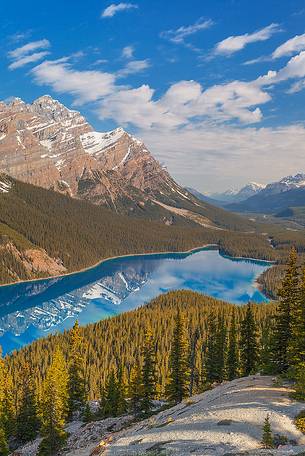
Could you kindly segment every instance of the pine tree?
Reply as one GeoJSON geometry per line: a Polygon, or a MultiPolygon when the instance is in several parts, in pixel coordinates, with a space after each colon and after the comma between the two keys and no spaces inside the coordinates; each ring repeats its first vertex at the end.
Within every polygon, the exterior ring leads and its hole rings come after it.
{"type": "Polygon", "coordinates": [[[85,363],[83,353],[84,340],[80,332],[78,321],[76,321],[70,333],[70,340],[68,356],[69,376],[69,412],[70,416],[76,411],[81,409],[86,404],[86,385],[84,369],[85,363]]]}
{"type": "Polygon", "coordinates": [[[94,416],[90,408],[90,405],[88,401],[87,400],[82,416],[83,422],[88,423],[92,421],[93,420],[94,416]]]}
{"type": "Polygon", "coordinates": [[[143,392],[142,373],[142,369],[139,361],[131,370],[130,377],[129,389],[130,407],[130,411],[137,417],[141,415],[142,409],[143,392]]]}
{"type": "Polygon", "coordinates": [[[241,324],[240,349],[241,367],[243,376],[247,376],[255,372],[256,367],[257,369],[258,355],[257,335],[256,324],[251,305],[248,303],[245,317],[241,324]]]}
{"type": "Polygon", "coordinates": [[[14,384],[12,376],[6,365],[4,368],[5,377],[4,382],[4,393],[3,408],[4,414],[3,416],[4,428],[7,438],[14,436],[16,432],[16,412],[15,397],[14,384]]]}
{"type": "Polygon", "coordinates": [[[0,456],[5,456],[9,454],[8,439],[7,431],[8,425],[8,416],[5,405],[6,400],[6,396],[7,382],[6,383],[7,368],[3,359],[2,354],[2,350],[0,346],[0,456]]]}
{"type": "Polygon", "coordinates": [[[205,379],[207,383],[212,383],[218,381],[217,362],[217,340],[215,336],[217,332],[217,328],[216,317],[214,313],[210,313],[207,324],[208,328],[208,332],[206,348],[205,359],[205,379]]]}
{"type": "Polygon", "coordinates": [[[169,371],[170,369],[169,381],[166,389],[168,400],[175,403],[183,401],[181,400],[188,395],[189,377],[189,347],[184,318],[179,309],[175,318],[174,330],[169,359],[169,371]]]}
{"type": "Polygon", "coordinates": [[[33,440],[36,436],[38,432],[40,426],[40,422],[38,416],[36,390],[33,373],[30,369],[29,365],[25,364],[22,369],[20,406],[17,414],[16,425],[16,435],[18,439],[22,442],[27,442],[33,440]]]}
{"type": "Polygon", "coordinates": [[[290,363],[296,370],[300,364],[305,362],[305,267],[302,272],[301,281],[299,288],[299,293],[298,297],[293,304],[291,315],[291,337],[289,341],[289,355],[290,363]]]}
{"type": "Polygon", "coordinates": [[[226,376],[225,369],[227,346],[227,333],[224,321],[223,315],[219,315],[217,323],[217,330],[215,335],[216,343],[216,356],[215,363],[216,370],[215,372],[217,382],[222,382],[226,376]]]}
{"type": "Polygon", "coordinates": [[[42,427],[41,432],[44,438],[39,448],[38,456],[44,456],[55,455],[64,443],[66,438],[66,433],[64,429],[65,424],[68,413],[68,373],[64,357],[60,350],[57,348],[53,356],[52,362],[47,372],[43,387],[43,392],[41,408],[42,410],[42,427]]]}
{"type": "Polygon", "coordinates": [[[0,427],[0,456],[7,456],[9,453],[9,447],[8,445],[5,431],[1,425],[0,427]]]}
{"type": "Polygon", "coordinates": [[[104,417],[110,417],[110,416],[114,417],[118,416],[119,397],[118,392],[118,387],[116,378],[114,370],[111,370],[108,381],[107,380],[105,391],[104,409],[102,413],[104,417]]]}
{"type": "Polygon", "coordinates": [[[269,417],[269,415],[267,415],[264,422],[262,439],[262,443],[265,449],[266,448],[274,448],[274,442],[272,434],[270,422],[269,417]]]}
{"type": "Polygon", "coordinates": [[[143,360],[142,373],[143,395],[141,407],[142,411],[143,409],[144,414],[148,414],[151,409],[153,404],[153,400],[156,394],[156,366],[155,349],[153,337],[152,333],[150,328],[147,328],[145,334],[144,343],[142,352],[143,360]]]}
{"type": "Polygon", "coordinates": [[[229,336],[228,348],[227,365],[227,374],[228,380],[232,380],[238,377],[238,370],[239,364],[238,349],[237,332],[235,310],[233,309],[231,318],[229,336]]]}
{"type": "Polygon", "coordinates": [[[304,401],[305,399],[305,362],[300,362],[296,368],[295,371],[295,378],[296,382],[295,387],[295,392],[294,396],[296,399],[304,401]]]}
{"type": "Polygon", "coordinates": [[[275,325],[272,346],[272,363],[274,364],[276,372],[282,373],[287,371],[290,365],[289,346],[291,342],[292,332],[292,317],[294,310],[294,308],[299,299],[299,283],[297,261],[297,254],[295,249],[292,249],[289,258],[288,267],[279,292],[279,302],[277,312],[275,318],[275,325]]]}
{"type": "Polygon", "coordinates": [[[127,406],[126,397],[126,390],[127,384],[126,379],[124,373],[124,369],[123,365],[121,365],[117,372],[117,379],[116,383],[117,395],[117,405],[116,416],[120,416],[126,413],[128,408],[127,406]]]}

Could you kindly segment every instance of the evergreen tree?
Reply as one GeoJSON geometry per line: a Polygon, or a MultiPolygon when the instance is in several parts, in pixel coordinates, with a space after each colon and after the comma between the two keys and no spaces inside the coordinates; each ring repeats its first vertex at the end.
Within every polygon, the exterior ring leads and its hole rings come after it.
{"type": "Polygon", "coordinates": [[[141,415],[142,409],[143,394],[142,371],[141,366],[139,362],[131,369],[130,378],[129,389],[130,407],[130,411],[137,417],[141,415]]]}
{"type": "Polygon", "coordinates": [[[239,364],[238,349],[237,332],[235,310],[233,309],[231,318],[229,336],[228,348],[227,365],[227,374],[228,380],[232,380],[238,377],[238,370],[239,364]]]}
{"type": "Polygon", "coordinates": [[[16,410],[15,397],[14,384],[12,376],[6,365],[4,368],[5,379],[4,380],[4,389],[3,412],[3,416],[4,428],[7,438],[14,436],[16,432],[16,410]]]}
{"type": "Polygon", "coordinates": [[[111,370],[108,381],[107,380],[105,391],[104,408],[102,411],[102,415],[105,417],[110,417],[110,416],[114,417],[118,416],[119,401],[118,386],[114,370],[111,370]]]}
{"type": "Polygon", "coordinates": [[[295,378],[296,382],[295,387],[295,392],[294,396],[296,399],[304,401],[305,399],[305,362],[300,362],[302,363],[299,363],[295,370],[295,378]]]}
{"type": "Polygon", "coordinates": [[[293,304],[291,316],[291,337],[289,341],[289,354],[290,364],[297,369],[300,364],[305,362],[305,268],[303,268],[299,290],[299,295],[295,300],[293,304]]]}
{"type": "Polygon", "coordinates": [[[7,456],[9,453],[9,447],[7,441],[6,434],[4,429],[1,425],[0,428],[0,456],[7,456]]]}
{"type": "Polygon", "coordinates": [[[189,347],[184,318],[179,309],[175,318],[175,319],[173,336],[169,359],[169,372],[170,370],[169,381],[167,387],[167,396],[169,400],[175,403],[183,401],[181,400],[188,395],[189,377],[189,347]]]}
{"type": "Polygon", "coordinates": [[[36,390],[33,373],[30,369],[29,365],[26,364],[23,366],[21,382],[22,380],[21,389],[20,406],[17,414],[16,425],[16,435],[18,439],[22,442],[27,442],[33,440],[36,436],[38,432],[40,426],[40,422],[38,416],[36,390]]]}
{"type": "Polygon", "coordinates": [[[126,397],[126,390],[127,384],[126,379],[124,373],[125,373],[123,365],[121,365],[117,372],[117,379],[116,383],[117,395],[117,405],[116,416],[120,416],[126,413],[128,408],[127,406],[126,397]]]}
{"type": "Polygon", "coordinates": [[[218,316],[217,329],[215,336],[216,342],[216,354],[215,365],[216,369],[215,373],[217,381],[221,383],[224,379],[226,374],[225,369],[227,346],[227,333],[224,321],[223,315],[218,316]]]}
{"type": "Polygon", "coordinates": [[[82,418],[85,423],[88,423],[92,421],[94,417],[94,416],[90,408],[90,405],[88,401],[87,400],[82,416],[82,418]]]}
{"type": "Polygon", "coordinates": [[[241,368],[243,376],[247,376],[255,372],[256,367],[257,369],[258,355],[257,335],[256,324],[250,302],[247,306],[246,314],[244,319],[241,324],[240,348],[241,368]]]}
{"type": "Polygon", "coordinates": [[[64,443],[66,438],[66,433],[64,428],[68,412],[68,373],[64,357],[60,350],[57,348],[53,356],[52,362],[47,372],[43,387],[43,392],[41,408],[42,410],[42,427],[41,432],[44,438],[39,448],[38,456],[44,456],[55,455],[64,443]]]}
{"type": "Polygon", "coordinates": [[[156,394],[156,366],[155,349],[153,337],[152,333],[150,328],[146,328],[144,343],[142,353],[143,359],[142,374],[143,394],[141,408],[145,414],[149,413],[153,405],[152,401],[156,394]]]}
{"type": "Polygon", "coordinates": [[[68,355],[69,377],[69,385],[68,389],[69,393],[69,414],[72,415],[74,411],[81,409],[86,404],[86,386],[84,368],[85,364],[83,352],[84,341],[81,335],[78,321],[76,321],[70,333],[69,350],[68,355]]]}
{"type": "Polygon", "coordinates": [[[197,326],[191,338],[190,359],[190,379],[189,392],[189,396],[193,395],[195,383],[197,383],[197,387],[199,382],[199,380],[198,369],[196,365],[197,351],[197,346],[200,335],[200,332],[198,327],[197,326]]]}
{"type": "Polygon", "coordinates": [[[217,358],[217,340],[215,336],[217,333],[217,328],[216,317],[214,313],[210,313],[207,324],[208,330],[207,343],[205,357],[205,379],[207,383],[212,383],[218,381],[217,358]]]}
{"type": "Polygon", "coordinates": [[[264,446],[264,448],[274,448],[274,440],[272,434],[270,422],[269,417],[269,415],[267,415],[264,422],[262,439],[262,443],[264,446]]]}
{"type": "Polygon", "coordinates": [[[282,373],[287,371],[290,365],[289,346],[291,342],[292,332],[292,317],[296,304],[299,299],[299,284],[296,249],[292,249],[290,253],[288,267],[281,287],[279,291],[279,302],[277,312],[275,318],[275,325],[272,346],[272,362],[277,372],[282,373]]]}

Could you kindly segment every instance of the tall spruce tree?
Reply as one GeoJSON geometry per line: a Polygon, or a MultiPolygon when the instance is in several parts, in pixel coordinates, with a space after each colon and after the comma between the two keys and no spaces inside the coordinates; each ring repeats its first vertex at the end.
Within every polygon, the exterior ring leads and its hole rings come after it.
{"type": "Polygon", "coordinates": [[[142,371],[141,365],[139,361],[132,367],[130,375],[129,390],[128,394],[130,399],[130,411],[137,417],[141,415],[142,411],[143,392],[142,371]]]}
{"type": "Polygon", "coordinates": [[[227,367],[227,376],[228,380],[232,380],[238,377],[238,373],[239,366],[238,345],[237,334],[236,321],[235,310],[233,309],[231,317],[228,346],[227,367]]]}
{"type": "Polygon", "coordinates": [[[179,309],[175,317],[173,336],[169,359],[169,380],[166,389],[167,396],[170,401],[176,403],[180,402],[188,395],[189,381],[189,347],[188,338],[186,330],[186,326],[184,317],[179,309]]]}
{"type": "Polygon", "coordinates": [[[241,323],[240,348],[240,354],[242,375],[247,376],[255,372],[257,367],[258,359],[258,354],[257,333],[256,324],[253,313],[251,304],[249,303],[247,306],[245,318],[241,323]]]}
{"type": "Polygon", "coordinates": [[[219,380],[218,374],[217,363],[217,340],[216,336],[217,332],[217,323],[215,314],[213,312],[209,314],[207,325],[208,331],[206,349],[204,361],[205,381],[208,383],[212,383],[219,380]]]}
{"type": "Polygon", "coordinates": [[[106,383],[104,399],[104,408],[102,411],[102,415],[105,417],[110,417],[110,416],[114,417],[118,416],[119,412],[119,399],[120,401],[118,382],[113,368],[110,373],[109,377],[106,383]]]}
{"type": "Polygon", "coordinates": [[[217,331],[215,336],[216,340],[216,364],[215,362],[217,382],[221,382],[225,379],[226,373],[225,366],[226,362],[227,348],[227,332],[225,324],[223,315],[219,315],[217,323],[217,331]]]}
{"type": "Polygon", "coordinates": [[[69,411],[70,417],[76,411],[84,407],[86,402],[86,392],[85,369],[85,364],[83,351],[84,345],[84,340],[80,332],[78,321],[76,321],[70,333],[68,358],[69,380],[69,384],[68,388],[69,392],[69,411]]]}
{"type": "Polygon", "coordinates": [[[291,316],[291,336],[289,342],[288,351],[289,355],[290,365],[294,367],[294,369],[298,369],[298,367],[301,363],[305,364],[305,268],[303,268],[299,288],[299,293],[297,298],[293,304],[291,316]]]}
{"type": "Polygon", "coordinates": [[[22,373],[21,382],[20,404],[17,415],[16,424],[16,435],[19,441],[26,442],[33,440],[39,431],[40,423],[38,415],[36,388],[34,379],[34,375],[27,363],[23,367],[21,373],[22,373]]]}
{"type": "Polygon", "coordinates": [[[290,253],[288,265],[285,276],[278,294],[279,296],[279,302],[275,319],[274,331],[272,345],[272,363],[277,373],[282,373],[287,371],[290,365],[290,358],[289,347],[291,342],[292,332],[292,316],[299,298],[299,282],[297,262],[297,254],[295,249],[292,249],[290,253]]]}
{"type": "Polygon", "coordinates": [[[143,360],[142,373],[143,395],[141,407],[144,413],[145,414],[149,413],[154,403],[152,402],[156,395],[156,359],[155,346],[152,332],[150,328],[148,327],[145,332],[144,344],[143,345],[142,354],[143,360]]]}
{"type": "Polygon", "coordinates": [[[41,408],[42,414],[42,427],[41,431],[43,439],[40,445],[38,455],[45,456],[55,455],[65,442],[66,437],[66,433],[64,429],[65,424],[68,413],[68,372],[63,354],[58,347],[53,356],[52,362],[47,372],[43,385],[43,391],[41,408]]]}
{"type": "Polygon", "coordinates": [[[8,441],[7,437],[7,415],[5,407],[5,403],[6,375],[7,369],[4,361],[2,357],[2,349],[0,346],[0,456],[7,456],[9,453],[8,441]]]}

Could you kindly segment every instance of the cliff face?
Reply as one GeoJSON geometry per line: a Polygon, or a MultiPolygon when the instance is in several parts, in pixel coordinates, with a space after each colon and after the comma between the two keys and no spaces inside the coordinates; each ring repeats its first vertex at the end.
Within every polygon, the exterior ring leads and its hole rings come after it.
{"type": "Polygon", "coordinates": [[[160,199],[170,204],[177,198],[194,199],[175,183],[168,173],[152,156],[144,144],[121,128],[106,133],[96,132],[79,112],[71,110],[49,96],[42,96],[29,105],[17,98],[8,104],[0,103],[0,171],[26,182],[65,193],[71,196],[88,200],[96,204],[102,204],[118,211],[126,213],[144,210],[146,205],[157,205],[154,201],[160,199]]]}

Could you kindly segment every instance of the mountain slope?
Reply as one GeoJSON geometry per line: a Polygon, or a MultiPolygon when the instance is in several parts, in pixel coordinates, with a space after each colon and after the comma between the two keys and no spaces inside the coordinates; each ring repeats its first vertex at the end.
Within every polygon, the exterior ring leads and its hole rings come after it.
{"type": "MultiPolygon", "coordinates": [[[[106,208],[19,181],[5,175],[0,175],[1,187],[5,190],[0,192],[0,283],[6,283],[18,280],[49,276],[78,270],[92,265],[105,258],[118,255],[159,251],[184,251],[207,244],[218,244],[223,253],[239,256],[254,256],[264,259],[277,259],[277,254],[270,246],[265,237],[252,233],[236,233],[227,229],[217,229],[203,224],[205,219],[202,215],[199,223],[190,224],[184,216],[173,214],[178,225],[168,226],[162,222],[142,219],[140,224],[138,219],[118,214],[106,208]]],[[[230,214],[224,211],[217,214],[218,223],[228,223],[233,226],[240,218],[230,218],[230,214]]],[[[167,211],[161,207],[159,214],[167,211]]],[[[207,207],[207,212],[214,210],[207,207]]]]}
{"type": "Polygon", "coordinates": [[[302,187],[276,193],[274,193],[267,191],[263,191],[256,195],[240,203],[232,204],[228,205],[227,208],[232,211],[249,212],[255,212],[268,213],[275,214],[288,208],[289,207],[296,207],[305,205],[305,188],[302,187]]]}
{"type": "Polygon", "coordinates": [[[103,205],[121,214],[161,221],[166,224],[173,224],[183,220],[191,225],[202,225],[203,221],[201,217],[205,217],[204,223],[212,226],[228,228],[232,222],[234,226],[246,230],[253,229],[253,224],[234,215],[228,215],[226,222],[221,226],[221,220],[226,219],[226,214],[213,207],[203,203],[176,183],[165,169],[156,161],[142,142],[121,128],[106,133],[96,132],[79,112],[68,109],[58,101],[46,95],[39,98],[29,105],[17,98],[8,104],[0,103],[0,171],[23,181],[91,202],[97,205],[103,205]],[[177,208],[187,210],[177,217],[177,208]]]}

